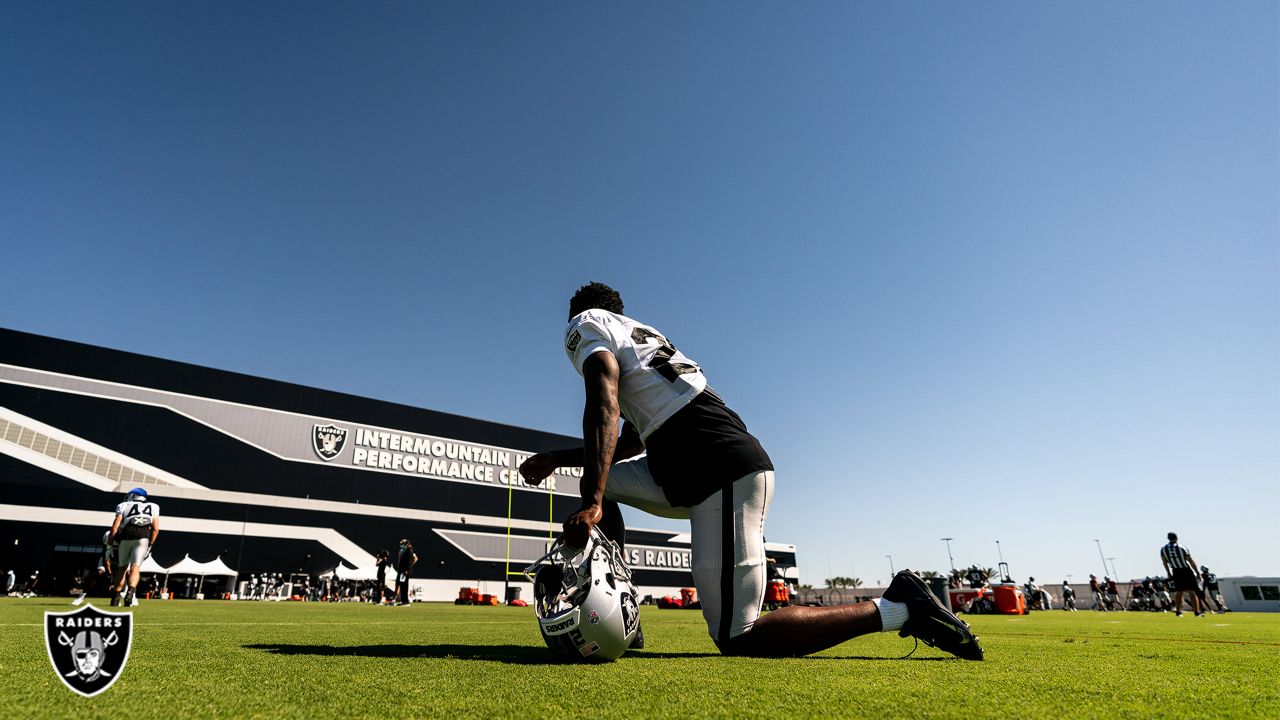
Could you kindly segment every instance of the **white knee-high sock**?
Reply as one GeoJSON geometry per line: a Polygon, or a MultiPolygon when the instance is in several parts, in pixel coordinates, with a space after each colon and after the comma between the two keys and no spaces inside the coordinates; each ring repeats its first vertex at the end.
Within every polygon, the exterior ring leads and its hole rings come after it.
{"type": "Polygon", "coordinates": [[[882,623],[882,632],[896,631],[902,627],[908,618],[908,611],[906,603],[900,603],[886,600],[882,598],[875,599],[882,623]]]}

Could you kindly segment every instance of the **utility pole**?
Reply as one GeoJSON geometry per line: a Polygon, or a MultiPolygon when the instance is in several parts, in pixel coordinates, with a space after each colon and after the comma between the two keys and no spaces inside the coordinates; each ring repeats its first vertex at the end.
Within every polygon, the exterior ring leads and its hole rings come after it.
{"type": "Polygon", "coordinates": [[[949,542],[955,538],[949,537],[945,537],[940,539],[946,544],[949,560],[950,568],[953,575],[954,575],[955,571],[954,561],[950,549],[949,542]]]}
{"type": "Polygon", "coordinates": [[[890,566],[891,572],[891,579],[896,573],[891,555],[887,555],[884,557],[888,558],[890,566]]]}
{"type": "Polygon", "coordinates": [[[1107,558],[1111,563],[1111,571],[1113,579],[1119,582],[1119,576],[1114,562],[1116,558],[1112,557],[1107,558]]]}
{"type": "Polygon", "coordinates": [[[1101,547],[1099,539],[1094,539],[1094,541],[1097,545],[1098,551],[1103,563],[1104,576],[1108,574],[1108,571],[1106,559],[1101,547]]]}

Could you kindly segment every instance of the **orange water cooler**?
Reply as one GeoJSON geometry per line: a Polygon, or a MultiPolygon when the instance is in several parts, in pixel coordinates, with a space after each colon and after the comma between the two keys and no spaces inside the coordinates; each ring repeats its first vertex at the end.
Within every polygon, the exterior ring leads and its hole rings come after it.
{"type": "Polygon", "coordinates": [[[998,612],[1002,614],[1014,614],[1021,615],[1026,614],[1026,604],[1024,595],[1018,587],[1011,585],[998,585],[993,588],[994,594],[994,601],[998,612]]]}

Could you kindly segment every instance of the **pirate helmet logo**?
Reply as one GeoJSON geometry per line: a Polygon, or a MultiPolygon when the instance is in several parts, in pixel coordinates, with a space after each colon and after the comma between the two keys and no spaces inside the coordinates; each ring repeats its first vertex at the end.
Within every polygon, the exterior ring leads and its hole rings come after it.
{"type": "Polygon", "coordinates": [[[60,679],[72,690],[88,698],[106,690],[117,680],[127,661],[131,645],[132,613],[105,613],[89,604],[73,612],[61,613],[45,612],[45,639],[49,658],[60,679]]]}
{"type": "Polygon", "coordinates": [[[348,431],[331,424],[314,424],[312,437],[313,448],[318,456],[325,461],[331,460],[340,454],[344,446],[348,431]]]}
{"type": "Polygon", "coordinates": [[[625,632],[629,634],[639,623],[639,611],[634,597],[629,593],[622,593],[621,598],[621,611],[623,616],[625,632]]]}

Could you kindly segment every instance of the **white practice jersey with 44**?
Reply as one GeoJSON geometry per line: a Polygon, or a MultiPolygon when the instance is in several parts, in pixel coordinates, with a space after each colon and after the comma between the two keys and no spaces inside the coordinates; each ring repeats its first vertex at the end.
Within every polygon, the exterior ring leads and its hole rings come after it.
{"type": "Polygon", "coordinates": [[[141,501],[127,500],[118,504],[115,512],[121,516],[123,525],[151,525],[153,519],[159,516],[159,505],[148,501],[141,501]]]}

